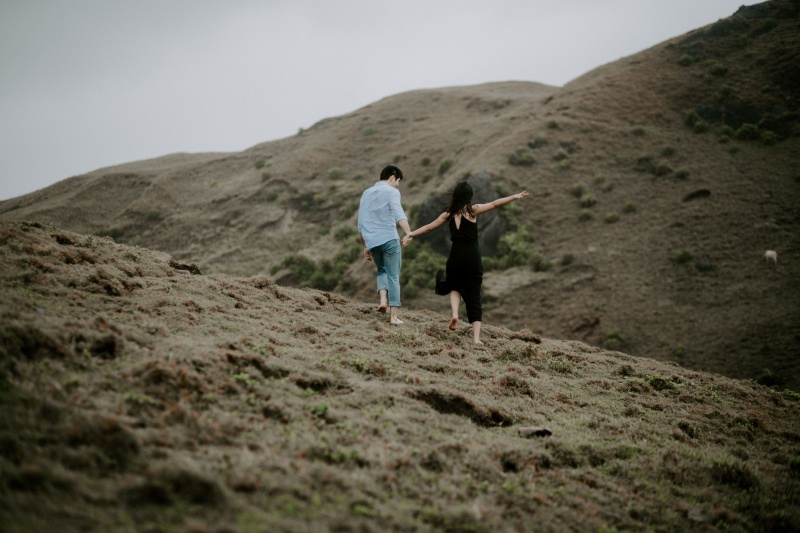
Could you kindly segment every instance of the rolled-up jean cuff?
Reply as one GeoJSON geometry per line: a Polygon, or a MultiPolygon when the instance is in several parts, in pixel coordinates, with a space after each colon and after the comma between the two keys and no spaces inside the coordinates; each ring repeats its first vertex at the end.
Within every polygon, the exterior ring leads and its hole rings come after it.
{"type": "Polygon", "coordinates": [[[401,306],[399,277],[401,266],[401,247],[399,239],[395,239],[370,249],[371,256],[377,268],[377,290],[387,290],[388,296],[388,305],[391,307],[397,307],[401,306]]]}

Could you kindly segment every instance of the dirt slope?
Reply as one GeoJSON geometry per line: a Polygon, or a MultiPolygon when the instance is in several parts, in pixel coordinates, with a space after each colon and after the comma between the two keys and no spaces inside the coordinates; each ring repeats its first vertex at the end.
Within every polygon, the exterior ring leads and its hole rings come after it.
{"type": "Polygon", "coordinates": [[[141,531],[232,532],[277,531],[685,531],[689,530],[784,531],[800,529],[800,394],[583,344],[490,325],[486,327],[484,347],[474,347],[466,330],[449,332],[447,314],[407,310],[403,327],[392,327],[373,305],[328,292],[277,286],[265,276],[193,275],[194,265],[178,263],[167,254],[44,225],[3,222],[0,229],[0,522],[8,533],[39,531],[141,531]]]}

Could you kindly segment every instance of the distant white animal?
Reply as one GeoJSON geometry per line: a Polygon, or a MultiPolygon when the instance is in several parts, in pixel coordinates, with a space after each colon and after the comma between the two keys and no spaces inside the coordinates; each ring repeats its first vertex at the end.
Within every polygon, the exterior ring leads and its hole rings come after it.
{"type": "Polygon", "coordinates": [[[777,265],[777,252],[773,250],[767,250],[764,255],[765,259],[767,263],[771,261],[775,264],[777,265]]]}

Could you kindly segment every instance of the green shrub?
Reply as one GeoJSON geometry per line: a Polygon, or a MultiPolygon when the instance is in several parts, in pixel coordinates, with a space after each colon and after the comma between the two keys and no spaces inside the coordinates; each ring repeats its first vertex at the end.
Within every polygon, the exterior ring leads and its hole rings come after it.
{"type": "Polygon", "coordinates": [[[799,402],[800,402],[800,394],[798,394],[798,393],[788,389],[784,389],[783,394],[784,397],[792,401],[799,402]]]}
{"type": "Polygon", "coordinates": [[[337,241],[343,241],[348,240],[356,236],[358,233],[357,229],[351,226],[342,226],[336,230],[334,236],[337,241]]]}
{"type": "Polygon", "coordinates": [[[266,163],[265,159],[259,159],[255,161],[254,165],[256,169],[260,169],[264,167],[266,163]]]}
{"type": "Polygon", "coordinates": [[[769,146],[773,145],[777,143],[778,139],[775,133],[771,131],[763,131],[760,136],[760,140],[763,145],[769,146]]]}
{"type": "Polygon", "coordinates": [[[720,88],[715,95],[714,99],[718,102],[727,102],[731,100],[735,95],[734,91],[731,87],[724,83],[720,88]]]}
{"type": "Polygon", "coordinates": [[[623,339],[619,332],[615,331],[607,332],[604,342],[605,347],[612,350],[618,350],[622,347],[623,343],[623,339]]]}
{"type": "Polygon", "coordinates": [[[680,57],[678,61],[679,65],[684,66],[684,67],[692,65],[696,60],[697,59],[693,56],[688,54],[685,54],[680,57]]]}
{"type": "Polygon", "coordinates": [[[115,240],[116,240],[122,235],[122,231],[118,228],[112,227],[106,230],[100,230],[96,232],[96,235],[100,237],[104,237],[108,236],[115,240]]]}
{"type": "Polygon", "coordinates": [[[536,270],[546,270],[552,267],[550,263],[541,258],[539,250],[532,244],[533,239],[527,228],[520,228],[502,236],[498,243],[497,252],[497,256],[484,258],[484,267],[488,270],[503,270],[517,266],[530,265],[536,270]]]}
{"type": "Polygon", "coordinates": [[[606,176],[601,174],[597,175],[594,180],[596,184],[601,185],[605,183],[606,181],[606,176]]]}
{"type": "Polygon", "coordinates": [[[336,168],[329,170],[329,179],[333,181],[341,179],[343,176],[343,171],[340,169],[336,168]]]}
{"type": "Polygon", "coordinates": [[[672,173],[672,169],[666,162],[661,162],[653,168],[653,174],[660,177],[665,176],[672,173]]]}
{"type": "Polygon", "coordinates": [[[692,111],[687,114],[685,122],[695,133],[702,133],[709,130],[710,126],[707,122],[700,117],[696,112],[692,111]]]}
{"type": "Polygon", "coordinates": [[[445,268],[446,257],[434,252],[428,243],[419,243],[403,249],[403,267],[400,273],[400,282],[403,289],[403,293],[409,297],[414,297],[421,291],[433,291],[435,283],[435,276],[437,271],[445,268]]]}
{"type": "Polygon", "coordinates": [[[438,173],[440,176],[445,174],[452,166],[453,164],[453,160],[449,159],[445,159],[440,162],[438,169],[438,173]]]}
{"type": "Polygon", "coordinates": [[[581,198],[582,196],[588,192],[586,188],[583,184],[577,184],[573,186],[571,190],[571,194],[577,198],[581,198]]]}
{"type": "Polygon", "coordinates": [[[640,137],[645,135],[646,133],[643,127],[636,127],[632,132],[634,136],[638,136],[640,137]]]}
{"type": "Polygon", "coordinates": [[[267,181],[272,177],[271,173],[267,172],[262,172],[261,177],[262,184],[263,183],[267,181]]]}
{"type": "Polygon", "coordinates": [[[278,193],[277,189],[273,188],[270,188],[266,195],[266,199],[268,202],[272,202],[276,200],[278,197],[278,193]]]}
{"type": "Polygon", "coordinates": [[[427,156],[426,156],[422,158],[421,163],[422,166],[428,166],[431,162],[431,158],[427,156]]]}
{"type": "Polygon", "coordinates": [[[563,148],[559,148],[553,157],[554,160],[558,161],[562,161],[568,158],[569,156],[568,152],[563,148]]]}
{"type": "Polygon", "coordinates": [[[613,212],[606,214],[606,215],[604,219],[605,223],[609,223],[609,224],[618,222],[620,217],[617,213],[613,212]]]}
{"type": "Polygon", "coordinates": [[[590,192],[585,192],[580,198],[580,205],[585,208],[594,206],[597,202],[595,196],[590,192]]]}
{"type": "Polygon", "coordinates": [[[348,219],[359,210],[359,202],[353,202],[342,208],[340,215],[340,219],[348,219]]]}
{"type": "Polygon", "coordinates": [[[749,123],[745,123],[738,128],[735,133],[735,137],[740,140],[757,140],[760,136],[760,132],[758,127],[754,124],[749,123]]]}
{"type": "Polygon", "coordinates": [[[561,263],[562,266],[567,266],[571,265],[574,261],[574,255],[572,254],[566,254],[562,256],[561,263]]]}
{"type": "Polygon", "coordinates": [[[582,209],[579,214],[579,221],[584,222],[588,221],[593,219],[593,214],[591,210],[587,209],[582,209]]]}
{"type": "Polygon", "coordinates": [[[146,217],[148,220],[153,221],[157,221],[161,219],[161,212],[155,209],[151,209],[151,210],[147,212],[146,217]]]}
{"type": "Polygon", "coordinates": [[[675,257],[675,261],[679,264],[685,264],[690,262],[694,259],[694,255],[690,252],[685,250],[681,250],[683,251],[678,252],[675,257]]]}
{"type": "Polygon", "coordinates": [[[529,147],[535,149],[547,145],[548,141],[547,137],[543,134],[539,134],[535,140],[527,142],[529,147]]]}
{"type": "MultiPolygon", "coordinates": [[[[708,73],[716,77],[722,77],[728,75],[728,68],[723,65],[723,64],[716,60],[710,60],[705,63],[705,65],[708,69],[708,73]]],[[[725,84],[723,87],[727,87],[725,84]]]]}
{"type": "Polygon", "coordinates": [[[690,173],[687,169],[681,168],[682,169],[678,169],[675,173],[675,177],[679,178],[680,179],[685,179],[689,177],[690,173]]]}
{"type": "Polygon", "coordinates": [[[665,157],[669,157],[675,154],[676,153],[676,149],[674,147],[670,146],[665,146],[661,151],[661,155],[665,157]]]}
{"type": "Polygon", "coordinates": [[[367,126],[363,128],[362,133],[365,136],[369,136],[374,134],[375,132],[374,128],[370,126],[367,126]]]}
{"type": "Polygon", "coordinates": [[[551,262],[543,258],[538,258],[534,263],[534,270],[538,272],[542,272],[551,270],[553,266],[551,262]]]}
{"type": "Polygon", "coordinates": [[[749,46],[750,42],[750,40],[748,36],[744,34],[741,34],[737,40],[737,46],[739,49],[743,49],[749,46]]]}
{"type": "Polygon", "coordinates": [[[630,202],[627,202],[623,208],[623,212],[628,214],[632,213],[636,213],[637,209],[636,205],[630,202]]]}
{"type": "Polygon", "coordinates": [[[510,155],[508,160],[510,165],[521,166],[529,166],[535,163],[535,160],[532,153],[528,150],[524,148],[518,148],[510,155]]]}

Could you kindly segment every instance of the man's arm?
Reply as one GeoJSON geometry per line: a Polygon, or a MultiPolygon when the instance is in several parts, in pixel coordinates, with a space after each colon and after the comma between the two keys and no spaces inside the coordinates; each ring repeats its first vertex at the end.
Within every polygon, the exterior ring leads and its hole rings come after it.
{"type": "Polygon", "coordinates": [[[401,219],[398,223],[404,231],[407,236],[411,231],[410,226],[407,219],[401,219]]]}
{"type": "Polygon", "coordinates": [[[363,248],[364,246],[364,258],[369,261],[372,261],[371,255],[368,249],[367,249],[365,241],[362,234],[359,231],[359,235],[363,248]]]}

